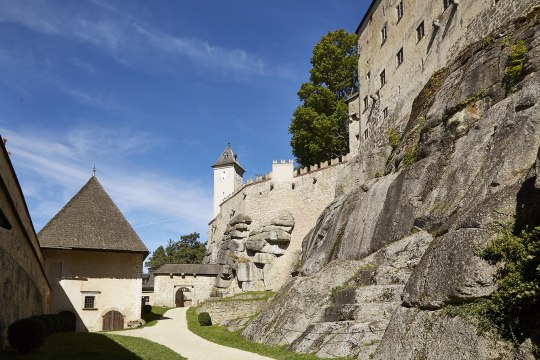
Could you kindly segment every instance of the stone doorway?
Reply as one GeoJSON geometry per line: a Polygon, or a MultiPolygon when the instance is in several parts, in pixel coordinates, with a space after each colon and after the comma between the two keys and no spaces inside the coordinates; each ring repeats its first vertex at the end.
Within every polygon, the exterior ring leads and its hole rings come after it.
{"type": "Polygon", "coordinates": [[[190,291],[189,289],[185,287],[181,287],[176,291],[175,298],[175,306],[178,307],[185,307],[186,303],[186,298],[185,293],[186,293],[190,291]]]}
{"type": "Polygon", "coordinates": [[[108,311],[103,317],[103,326],[102,330],[104,331],[119,330],[124,328],[124,317],[120,312],[116,311],[108,311]]]}

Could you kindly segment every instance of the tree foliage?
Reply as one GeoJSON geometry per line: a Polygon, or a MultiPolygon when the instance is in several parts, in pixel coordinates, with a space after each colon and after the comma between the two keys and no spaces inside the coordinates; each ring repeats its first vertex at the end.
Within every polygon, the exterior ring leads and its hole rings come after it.
{"type": "Polygon", "coordinates": [[[159,246],[144,265],[148,267],[150,271],[154,271],[165,264],[200,264],[205,256],[206,248],[204,244],[198,241],[200,234],[195,232],[190,234],[180,236],[180,240],[175,242],[170,239],[169,240],[165,248],[163,246],[159,246]]]}
{"type": "Polygon", "coordinates": [[[358,90],[357,55],[357,34],[350,34],[341,29],[326,34],[315,46],[311,60],[310,82],[302,84],[298,94],[301,103],[295,110],[289,129],[292,135],[291,144],[295,156],[302,167],[327,160],[348,153],[348,126],[346,98],[358,90]]]}

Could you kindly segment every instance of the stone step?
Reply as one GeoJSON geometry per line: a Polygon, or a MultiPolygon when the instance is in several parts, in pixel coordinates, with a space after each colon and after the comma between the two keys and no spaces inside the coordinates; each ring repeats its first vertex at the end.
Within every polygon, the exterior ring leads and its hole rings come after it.
{"type": "Polygon", "coordinates": [[[343,321],[341,322],[325,322],[315,323],[309,326],[307,330],[297,339],[291,344],[291,349],[297,352],[304,353],[311,353],[315,352],[318,357],[325,358],[346,357],[361,351],[366,353],[366,347],[370,352],[376,349],[375,345],[379,343],[384,333],[385,325],[384,327],[378,324],[354,321],[343,321]]]}
{"type": "Polygon", "coordinates": [[[348,304],[340,305],[332,305],[324,308],[324,320],[327,322],[354,321],[360,322],[389,321],[395,309],[400,306],[401,302],[380,302],[378,303],[348,304]]]}
{"type": "Polygon", "coordinates": [[[346,289],[342,291],[334,296],[334,302],[337,304],[354,304],[374,302],[400,302],[404,286],[402,285],[372,285],[358,288],[346,289]]]}

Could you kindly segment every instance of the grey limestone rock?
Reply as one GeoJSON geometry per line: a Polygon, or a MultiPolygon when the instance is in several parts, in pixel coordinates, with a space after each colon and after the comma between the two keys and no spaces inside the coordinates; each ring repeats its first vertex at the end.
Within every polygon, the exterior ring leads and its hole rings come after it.
{"type": "Polygon", "coordinates": [[[232,251],[239,252],[243,252],[245,249],[245,245],[244,241],[234,240],[230,240],[232,241],[228,242],[228,249],[232,251]]]}
{"type": "Polygon", "coordinates": [[[271,221],[271,225],[274,225],[280,227],[286,227],[291,229],[291,232],[295,224],[294,218],[292,214],[288,211],[283,211],[285,212],[280,213],[277,218],[276,218],[271,221]]]}
{"type": "Polygon", "coordinates": [[[355,356],[364,360],[373,355],[375,359],[512,359],[515,355],[512,347],[493,335],[479,334],[475,324],[447,314],[441,307],[450,303],[464,303],[488,296],[495,290],[494,269],[475,255],[476,249],[484,245],[494,236],[493,225],[514,220],[538,188],[540,133],[540,19],[538,13],[503,28],[511,44],[523,39],[528,49],[523,77],[511,93],[505,89],[505,68],[511,48],[483,41],[473,44],[449,63],[440,80],[440,88],[430,93],[432,99],[422,103],[423,90],[415,102],[402,137],[407,146],[416,145],[415,163],[404,165],[403,160],[405,145],[395,149],[366,147],[364,152],[345,168],[336,189],[336,199],[326,208],[309,234],[304,238],[299,275],[284,286],[258,317],[241,333],[249,339],[270,344],[291,344],[294,351],[315,352],[320,356],[355,356]],[[343,293],[343,303],[337,303],[329,295],[333,288],[352,285],[354,289],[343,293]],[[376,314],[377,305],[386,310],[385,316],[376,314]],[[386,176],[373,178],[383,168],[386,176]],[[367,265],[376,267],[368,271],[358,269],[367,265]],[[403,305],[398,300],[398,295],[403,295],[403,305]],[[428,106],[420,112],[417,106],[428,106]]]}
{"type": "Polygon", "coordinates": [[[264,264],[272,264],[275,260],[277,258],[276,256],[272,254],[262,253],[256,253],[253,258],[253,262],[255,263],[264,264]]]}
{"type": "Polygon", "coordinates": [[[456,230],[437,238],[432,244],[417,266],[405,288],[403,295],[403,301],[406,306],[413,306],[428,309],[437,309],[448,303],[462,303],[478,298],[486,297],[495,290],[495,268],[476,256],[475,251],[485,245],[493,235],[491,231],[480,229],[468,229],[456,230]]]}
{"type": "Polygon", "coordinates": [[[443,359],[454,360],[504,359],[515,359],[515,353],[511,344],[504,342],[488,333],[479,334],[477,327],[469,321],[464,320],[459,317],[450,317],[446,315],[444,310],[434,311],[423,311],[418,309],[401,307],[395,313],[378,348],[372,359],[381,360],[395,359],[410,360],[416,359],[435,360],[443,359]]]}
{"type": "Polygon", "coordinates": [[[236,271],[236,277],[238,281],[243,282],[249,282],[258,281],[263,279],[263,271],[257,267],[254,263],[238,263],[236,271]]]}
{"type": "Polygon", "coordinates": [[[230,220],[229,225],[231,225],[233,227],[238,224],[239,224],[243,223],[248,225],[251,224],[252,220],[249,216],[243,214],[240,214],[236,215],[230,220]]]}

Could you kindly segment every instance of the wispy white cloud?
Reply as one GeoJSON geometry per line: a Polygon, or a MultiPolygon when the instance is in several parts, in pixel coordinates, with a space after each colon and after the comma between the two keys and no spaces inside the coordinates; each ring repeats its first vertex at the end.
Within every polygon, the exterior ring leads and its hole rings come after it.
{"type": "Polygon", "coordinates": [[[117,111],[123,110],[123,107],[118,100],[116,100],[112,94],[93,93],[89,93],[84,91],[80,89],[73,88],[69,88],[59,84],[58,88],[63,91],[67,94],[76,99],[82,104],[106,110],[117,111]]]}
{"type": "Polygon", "coordinates": [[[123,11],[118,10],[108,4],[95,1],[93,3],[97,11],[90,13],[77,12],[77,7],[58,6],[53,2],[41,0],[20,0],[14,1],[0,0],[2,7],[0,14],[0,22],[10,22],[18,24],[39,33],[69,38],[96,46],[109,54],[119,62],[128,65],[152,64],[157,70],[155,65],[177,67],[182,59],[190,61],[192,66],[201,66],[223,72],[230,72],[234,77],[254,75],[265,76],[292,77],[292,71],[278,66],[269,66],[261,57],[239,48],[229,48],[209,43],[205,40],[171,35],[123,11]]]}
{"type": "Polygon", "coordinates": [[[7,145],[27,199],[32,203],[31,210],[36,226],[41,227],[69,200],[90,177],[92,166],[96,164],[98,171],[98,178],[113,199],[134,227],[153,229],[160,227],[173,227],[179,232],[181,227],[203,231],[211,215],[211,192],[195,181],[172,176],[135,166],[117,164],[130,164],[129,156],[136,157],[152,146],[154,137],[148,134],[132,133],[124,129],[80,129],[69,131],[64,134],[23,134],[0,128],[0,133],[9,140],[7,145]]]}

